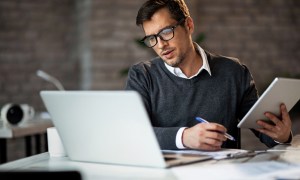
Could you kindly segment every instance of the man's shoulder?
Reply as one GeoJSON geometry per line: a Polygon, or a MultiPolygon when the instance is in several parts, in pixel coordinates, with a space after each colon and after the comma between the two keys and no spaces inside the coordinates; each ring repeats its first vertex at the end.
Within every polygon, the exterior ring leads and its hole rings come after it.
{"type": "Polygon", "coordinates": [[[148,69],[148,70],[152,69],[156,68],[155,69],[159,66],[161,66],[162,62],[162,60],[158,57],[156,57],[150,60],[142,61],[138,62],[133,65],[132,64],[132,69],[134,69],[139,70],[137,69],[143,70],[148,69]]]}
{"type": "Polygon", "coordinates": [[[226,56],[213,54],[211,53],[207,53],[207,57],[210,68],[214,71],[218,71],[224,73],[231,73],[244,72],[245,69],[248,69],[246,65],[241,62],[238,58],[226,56]],[[230,69],[230,71],[227,70],[230,69]]]}
{"type": "Polygon", "coordinates": [[[209,53],[211,52],[206,52],[207,56],[209,62],[213,64],[217,63],[220,64],[236,66],[240,66],[243,65],[239,59],[235,57],[226,56],[217,54],[209,53]]]}

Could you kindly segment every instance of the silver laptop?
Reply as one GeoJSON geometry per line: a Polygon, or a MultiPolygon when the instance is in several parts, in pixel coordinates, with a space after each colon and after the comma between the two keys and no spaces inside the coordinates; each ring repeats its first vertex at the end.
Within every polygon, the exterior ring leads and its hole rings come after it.
{"type": "Polygon", "coordinates": [[[165,157],[161,151],[140,95],[136,92],[132,91],[41,91],[40,95],[62,140],[65,149],[70,160],[101,163],[139,166],[163,168],[211,159],[211,156],[202,155],[192,156],[188,155],[168,154],[165,157]]]}

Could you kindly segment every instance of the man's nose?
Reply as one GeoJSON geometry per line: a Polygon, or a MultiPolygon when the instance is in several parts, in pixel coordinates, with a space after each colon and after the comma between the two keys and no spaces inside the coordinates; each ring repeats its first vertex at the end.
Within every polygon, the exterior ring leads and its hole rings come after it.
{"type": "Polygon", "coordinates": [[[168,41],[163,40],[162,38],[158,36],[157,39],[157,46],[159,49],[163,49],[167,44],[168,46],[168,41]]]}

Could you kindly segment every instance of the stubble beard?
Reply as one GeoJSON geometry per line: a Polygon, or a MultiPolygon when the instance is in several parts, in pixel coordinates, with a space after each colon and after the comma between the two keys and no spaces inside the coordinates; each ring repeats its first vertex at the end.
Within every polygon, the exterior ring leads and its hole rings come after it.
{"type": "Polygon", "coordinates": [[[179,55],[181,56],[176,57],[176,59],[172,61],[168,61],[163,59],[163,61],[167,64],[172,67],[179,67],[179,66],[184,60],[184,55],[179,55]]]}

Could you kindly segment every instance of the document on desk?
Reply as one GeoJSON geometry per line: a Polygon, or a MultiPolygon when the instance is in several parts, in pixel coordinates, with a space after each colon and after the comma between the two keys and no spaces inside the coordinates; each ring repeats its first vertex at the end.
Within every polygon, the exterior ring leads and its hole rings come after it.
{"type": "Polygon", "coordinates": [[[248,150],[238,149],[220,149],[222,150],[214,151],[209,151],[191,150],[162,150],[163,153],[174,153],[179,154],[196,155],[208,155],[212,157],[213,159],[217,160],[229,158],[234,158],[234,157],[243,155],[247,156],[249,152],[248,150]]]}
{"type": "Polygon", "coordinates": [[[182,179],[186,180],[201,179],[209,179],[230,180],[235,180],[239,179],[250,180],[248,179],[255,180],[262,179],[267,180],[286,179],[290,178],[291,179],[295,179],[300,177],[299,164],[291,164],[282,162],[272,161],[262,161],[264,162],[241,163],[235,163],[219,164],[200,166],[187,166],[189,167],[184,166],[171,168],[172,173],[176,176],[176,178],[180,180],[182,179]]]}

